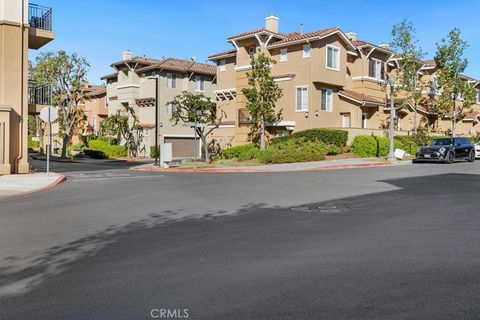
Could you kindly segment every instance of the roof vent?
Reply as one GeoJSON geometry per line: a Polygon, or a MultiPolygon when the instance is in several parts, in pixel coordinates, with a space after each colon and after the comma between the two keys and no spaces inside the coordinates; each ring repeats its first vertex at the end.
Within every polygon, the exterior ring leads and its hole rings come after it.
{"type": "Polygon", "coordinates": [[[357,34],[354,32],[350,31],[346,34],[350,41],[355,42],[357,39],[357,34]]]}

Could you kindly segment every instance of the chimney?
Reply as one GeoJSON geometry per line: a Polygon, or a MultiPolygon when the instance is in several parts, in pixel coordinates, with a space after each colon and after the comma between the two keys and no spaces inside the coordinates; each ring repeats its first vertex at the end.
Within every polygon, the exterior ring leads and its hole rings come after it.
{"type": "Polygon", "coordinates": [[[383,43],[378,46],[381,48],[389,50],[387,49],[389,49],[389,45],[384,43],[383,43]]]}
{"type": "Polygon", "coordinates": [[[357,34],[351,31],[350,30],[347,34],[347,36],[349,39],[349,40],[353,42],[357,40],[357,34]]]}
{"type": "Polygon", "coordinates": [[[269,14],[271,15],[265,18],[266,22],[266,30],[277,33],[279,32],[279,18],[273,14],[269,14]]]}
{"type": "Polygon", "coordinates": [[[132,52],[129,51],[129,50],[125,50],[127,51],[122,52],[122,57],[123,59],[121,60],[131,60],[132,58],[132,52]]]}
{"type": "Polygon", "coordinates": [[[300,23],[300,34],[303,34],[304,32],[304,24],[302,23],[300,23]]]}

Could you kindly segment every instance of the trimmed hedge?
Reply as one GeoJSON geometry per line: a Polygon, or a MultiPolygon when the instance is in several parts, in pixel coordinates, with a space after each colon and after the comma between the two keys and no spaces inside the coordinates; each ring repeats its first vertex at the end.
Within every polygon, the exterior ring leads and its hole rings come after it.
{"type": "MultiPolygon", "coordinates": [[[[388,155],[389,149],[389,137],[381,137],[364,135],[360,135],[355,138],[350,147],[350,150],[359,156],[364,157],[384,157],[388,155]]],[[[413,141],[411,137],[405,136],[396,136],[394,142],[394,147],[405,151],[409,153],[413,154],[417,151],[418,147],[413,141]]]]}
{"type": "Polygon", "coordinates": [[[224,149],[217,158],[229,160],[230,159],[235,159],[240,161],[244,161],[253,159],[257,158],[257,156],[259,152],[259,147],[255,144],[244,144],[246,145],[241,145],[224,149]]]}
{"type": "Polygon", "coordinates": [[[265,163],[273,163],[271,164],[300,162],[317,161],[324,160],[328,152],[328,146],[324,143],[320,141],[308,141],[307,139],[291,139],[284,143],[278,143],[270,145],[267,149],[258,153],[257,157],[260,162],[265,163]]]}
{"type": "Polygon", "coordinates": [[[127,156],[127,150],[125,146],[121,145],[111,145],[104,141],[100,140],[92,140],[88,141],[88,148],[91,150],[96,150],[103,151],[107,157],[108,158],[118,158],[127,156]]]}
{"type": "Polygon", "coordinates": [[[284,143],[291,139],[296,139],[301,138],[305,141],[320,141],[328,145],[334,145],[340,147],[346,146],[348,138],[348,131],[343,130],[331,129],[310,129],[306,130],[295,132],[288,136],[278,137],[271,139],[271,144],[284,143]]]}
{"type": "Polygon", "coordinates": [[[108,157],[104,152],[100,150],[84,149],[84,154],[91,157],[91,158],[98,159],[107,159],[108,157]]]}

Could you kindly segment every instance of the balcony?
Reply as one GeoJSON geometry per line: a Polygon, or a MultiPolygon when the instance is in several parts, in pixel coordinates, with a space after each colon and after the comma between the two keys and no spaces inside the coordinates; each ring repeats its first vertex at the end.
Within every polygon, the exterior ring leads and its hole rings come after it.
{"type": "Polygon", "coordinates": [[[34,4],[29,4],[29,8],[28,17],[30,27],[29,32],[29,49],[38,49],[42,47],[55,38],[55,35],[52,28],[52,8],[45,7],[34,4]]]}
{"type": "Polygon", "coordinates": [[[52,89],[51,85],[39,84],[29,80],[28,87],[28,114],[32,115],[39,114],[41,109],[46,106],[52,105],[52,89]]]}

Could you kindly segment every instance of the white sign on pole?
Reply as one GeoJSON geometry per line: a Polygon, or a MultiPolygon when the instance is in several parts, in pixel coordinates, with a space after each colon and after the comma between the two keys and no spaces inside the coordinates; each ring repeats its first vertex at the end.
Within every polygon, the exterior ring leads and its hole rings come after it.
{"type": "Polygon", "coordinates": [[[56,121],[58,117],[58,113],[56,109],[50,106],[48,106],[41,109],[40,114],[40,118],[49,125],[49,137],[47,147],[47,166],[46,171],[48,177],[49,174],[50,168],[50,157],[52,141],[52,122],[56,121]]]}

